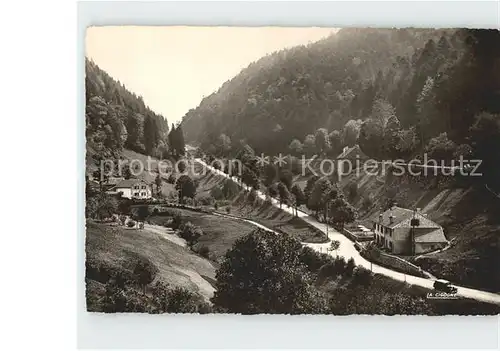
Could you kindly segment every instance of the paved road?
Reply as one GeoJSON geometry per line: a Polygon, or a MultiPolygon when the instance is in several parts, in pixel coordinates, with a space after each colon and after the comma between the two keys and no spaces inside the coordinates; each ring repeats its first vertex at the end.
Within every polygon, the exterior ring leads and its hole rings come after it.
{"type": "MultiPolygon", "coordinates": [[[[418,277],[402,273],[374,264],[363,258],[355,248],[354,243],[342,234],[334,230],[329,225],[328,230],[328,236],[330,240],[338,240],[340,244],[337,254],[347,259],[353,258],[356,265],[371,269],[374,273],[378,273],[396,280],[419,286],[426,288],[432,289],[434,281],[433,279],[418,277]]],[[[454,285],[457,289],[457,295],[462,297],[495,304],[500,305],[500,294],[493,293],[454,285]]],[[[210,166],[201,159],[195,158],[194,160],[202,165],[212,172],[232,180],[245,189],[251,189],[246,185],[238,178],[234,176],[230,177],[225,173],[210,166]]],[[[301,211],[298,211],[298,216],[311,225],[317,228],[326,234],[327,230],[325,224],[319,222],[313,217],[301,211]]],[[[319,252],[328,253],[327,249],[331,242],[319,244],[309,243],[303,243],[319,252]]],[[[293,214],[293,208],[283,205],[281,210],[293,214]]],[[[262,199],[266,199],[266,195],[260,191],[257,191],[257,195],[262,199]]],[[[279,202],[275,199],[271,199],[274,206],[279,207],[279,202]]],[[[333,255],[336,253],[329,253],[333,255]]]]}

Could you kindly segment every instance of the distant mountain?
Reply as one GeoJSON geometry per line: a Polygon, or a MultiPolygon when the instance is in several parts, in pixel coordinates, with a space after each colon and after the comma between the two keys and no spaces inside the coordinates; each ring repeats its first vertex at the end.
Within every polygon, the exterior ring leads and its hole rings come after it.
{"type": "MultiPolygon", "coordinates": [[[[314,134],[318,128],[325,128],[329,134],[336,129],[342,133],[347,121],[353,120],[350,125],[357,125],[358,133],[361,122],[373,117],[379,111],[373,111],[377,105],[395,116],[402,129],[417,128],[422,149],[430,139],[444,132],[457,143],[462,143],[473,123],[475,114],[484,110],[499,111],[498,70],[493,69],[498,62],[498,31],[451,29],[342,29],[338,33],[312,44],[279,51],[252,63],[239,74],[222,85],[218,91],[203,99],[198,107],[189,111],[183,118],[182,125],[187,142],[199,144],[205,149],[216,144],[222,134],[230,139],[234,147],[242,141],[258,152],[274,153],[285,151],[292,140],[297,139],[302,142],[308,134],[314,134]]],[[[343,139],[344,145],[352,142],[343,139]]]]}

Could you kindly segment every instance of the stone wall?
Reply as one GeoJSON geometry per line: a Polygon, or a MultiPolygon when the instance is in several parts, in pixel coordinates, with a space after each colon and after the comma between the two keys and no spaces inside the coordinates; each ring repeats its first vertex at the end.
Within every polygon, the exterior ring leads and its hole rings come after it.
{"type": "Polygon", "coordinates": [[[430,276],[419,267],[399,257],[391,255],[381,251],[373,245],[371,245],[365,249],[361,251],[361,255],[368,260],[385,267],[390,268],[397,271],[411,275],[421,277],[430,278],[430,276]]]}

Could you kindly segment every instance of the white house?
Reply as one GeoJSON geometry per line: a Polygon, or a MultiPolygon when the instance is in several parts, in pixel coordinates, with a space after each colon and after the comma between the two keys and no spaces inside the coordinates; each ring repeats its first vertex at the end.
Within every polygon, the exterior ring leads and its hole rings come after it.
{"type": "Polygon", "coordinates": [[[419,254],[431,251],[445,247],[447,243],[442,227],[429,219],[417,209],[416,211],[404,208],[395,206],[380,214],[378,219],[374,221],[373,226],[375,234],[375,242],[380,246],[389,250],[392,254],[410,255],[419,254]]]}
{"type": "Polygon", "coordinates": [[[119,182],[110,190],[116,193],[122,193],[122,197],[129,198],[129,199],[133,198],[138,199],[148,199],[152,197],[152,190],[150,185],[144,181],[139,179],[127,179],[119,182]]]}

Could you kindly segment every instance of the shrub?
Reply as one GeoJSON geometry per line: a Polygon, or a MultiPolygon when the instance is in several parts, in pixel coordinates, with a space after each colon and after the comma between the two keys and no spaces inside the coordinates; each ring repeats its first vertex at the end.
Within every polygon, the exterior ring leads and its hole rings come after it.
{"type": "Polygon", "coordinates": [[[231,211],[231,209],[228,205],[226,208],[226,212],[229,214],[231,211]]]}
{"type": "Polygon", "coordinates": [[[198,227],[194,226],[191,222],[188,222],[180,228],[180,234],[179,232],[180,237],[181,237],[186,240],[187,244],[191,246],[195,244],[199,237],[203,234],[202,230],[198,227]]]}
{"type": "Polygon", "coordinates": [[[257,194],[255,190],[253,188],[248,195],[248,200],[250,203],[254,203],[255,202],[257,198],[257,194]]]}
{"type": "Polygon", "coordinates": [[[351,257],[347,262],[345,266],[345,275],[350,276],[352,276],[354,269],[356,266],[353,258],[351,257]]]}
{"type": "Polygon", "coordinates": [[[144,287],[153,281],[156,274],[156,267],[152,265],[148,260],[139,259],[136,264],[133,271],[137,282],[139,286],[144,287]]]}
{"type": "Polygon", "coordinates": [[[347,263],[346,262],[344,258],[345,257],[339,256],[337,257],[335,257],[334,262],[335,268],[338,273],[342,275],[345,273],[347,263]]]}
{"type": "Polygon", "coordinates": [[[363,267],[359,266],[354,269],[353,276],[353,283],[356,284],[360,285],[367,286],[370,284],[372,277],[371,272],[367,269],[363,267]]]}
{"type": "Polygon", "coordinates": [[[130,220],[127,224],[128,227],[131,228],[136,226],[136,222],[134,220],[130,220]]]}
{"type": "Polygon", "coordinates": [[[372,194],[368,194],[370,195],[364,197],[362,201],[362,207],[365,209],[370,209],[373,205],[373,196],[372,194]]]}
{"type": "Polygon", "coordinates": [[[182,218],[180,214],[177,213],[173,215],[172,222],[170,223],[170,227],[174,230],[176,230],[180,228],[183,223],[182,218]]]}
{"type": "Polygon", "coordinates": [[[209,246],[204,245],[198,250],[198,254],[205,258],[209,259],[209,255],[210,251],[208,247],[209,246]]]}
{"type": "Polygon", "coordinates": [[[218,204],[219,203],[215,202],[214,207],[215,210],[218,210],[218,204]]]}
{"type": "Polygon", "coordinates": [[[127,217],[125,215],[121,215],[120,214],[119,219],[121,225],[125,225],[125,224],[127,217]]]}
{"type": "Polygon", "coordinates": [[[211,189],[210,194],[214,199],[219,200],[223,198],[224,198],[224,194],[221,187],[219,186],[215,186],[211,189]]]}
{"type": "Polygon", "coordinates": [[[215,201],[214,197],[210,196],[202,196],[204,197],[200,197],[198,200],[201,205],[208,206],[212,205],[215,201]]]}
{"type": "Polygon", "coordinates": [[[333,261],[332,257],[326,254],[316,252],[311,247],[304,246],[300,253],[300,258],[301,262],[307,266],[308,270],[314,273],[319,271],[322,266],[328,263],[333,261]]]}

